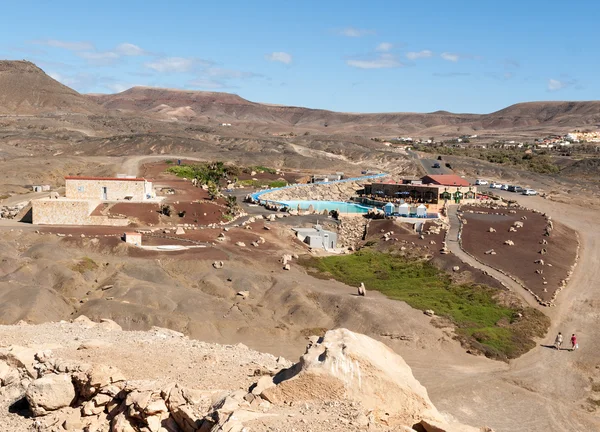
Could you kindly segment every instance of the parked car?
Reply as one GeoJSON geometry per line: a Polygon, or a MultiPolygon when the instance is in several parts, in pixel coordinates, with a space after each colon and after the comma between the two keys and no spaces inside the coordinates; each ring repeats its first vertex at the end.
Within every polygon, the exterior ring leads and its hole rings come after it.
{"type": "Polygon", "coordinates": [[[509,186],[510,185],[504,184],[502,185],[501,185],[500,189],[503,190],[508,190],[509,186]]]}
{"type": "Polygon", "coordinates": [[[508,187],[508,191],[517,193],[521,193],[523,190],[523,188],[519,186],[511,185],[508,187]]]}
{"type": "Polygon", "coordinates": [[[488,183],[488,181],[487,180],[477,179],[475,183],[477,185],[487,185],[488,183]]]}
{"type": "Polygon", "coordinates": [[[493,182],[491,184],[490,182],[489,188],[496,189],[501,189],[502,185],[503,184],[493,182]]]}
{"type": "Polygon", "coordinates": [[[524,195],[536,195],[538,194],[536,190],[530,189],[526,189],[521,193],[524,195]]]}
{"type": "Polygon", "coordinates": [[[433,164],[433,168],[439,168],[441,167],[439,163],[437,163],[437,162],[433,164]]]}

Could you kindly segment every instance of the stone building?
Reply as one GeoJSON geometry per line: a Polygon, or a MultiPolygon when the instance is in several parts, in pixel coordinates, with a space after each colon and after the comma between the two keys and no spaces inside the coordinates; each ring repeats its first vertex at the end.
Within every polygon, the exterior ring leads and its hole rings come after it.
{"type": "Polygon", "coordinates": [[[136,201],[144,201],[155,198],[155,194],[152,183],[142,178],[113,178],[91,177],[65,177],[66,188],[65,197],[73,199],[87,199],[109,201],[125,200],[136,201]]]}
{"type": "Polygon", "coordinates": [[[94,225],[125,226],[129,224],[129,219],[117,218],[112,218],[95,211],[101,203],[120,201],[145,202],[157,199],[151,182],[141,178],[113,178],[91,177],[65,177],[65,197],[59,197],[57,193],[51,193],[49,198],[44,198],[32,201],[32,223],[36,224],[59,225],[94,225]]]}

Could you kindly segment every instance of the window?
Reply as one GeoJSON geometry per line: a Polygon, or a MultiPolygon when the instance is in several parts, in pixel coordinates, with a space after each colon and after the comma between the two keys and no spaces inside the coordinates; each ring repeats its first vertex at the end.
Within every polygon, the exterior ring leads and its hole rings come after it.
{"type": "Polygon", "coordinates": [[[78,192],[79,192],[83,193],[84,191],[84,186],[78,186],[77,188],[78,192]]]}

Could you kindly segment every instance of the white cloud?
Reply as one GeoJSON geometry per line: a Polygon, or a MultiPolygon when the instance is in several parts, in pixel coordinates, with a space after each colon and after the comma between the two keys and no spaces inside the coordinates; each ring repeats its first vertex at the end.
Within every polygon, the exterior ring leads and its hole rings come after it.
{"type": "Polygon", "coordinates": [[[215,89],[232,88],[232,86],[229,86],[225,83],[221,81],[209,79],[200,78],[189,82],[189,86],[202,89],[210,89],[214,90],[215,89]]]}
{"type": "Polygon", "coordinates": [[[188,72],[194,67],[195,63],[194,59],[189,58],[175,57],[167,57],[151,62],[145,63],[145,67],[162,73],[179,72],[188,72]]]}
{"type": "Polygon", "coordinates": [[[421,50],[423,51],[415,52],[408,52],[406,55],[407,58],[411,60],[415,60],[421,58],[429,58],[433,56],[433,55],[432,51],[428,50],[421,50]]]}
{"type": "Polygon", "coordinates": [[[549,92],[550,91],[556,91],[560,90],[569,86],[571,84],[568,82],[562,81],[554,79],[549,79],[547,84],[549,92]]]}
{"type": "Polygon", "coordinates": [[[367,35],[374,34],[374,31],[365,29],[361,29],[353,27],[347,27],[337,31],[338,34],[343,36],[350,37],[361,37],[367,35]]]}
{"type": "Polygon", "coordinates": [[[223,79],[238,79],[253,78],[263,76],[252,72],[248,72],[236,70],[221,68],[212,67],[205,70],[206,75],[210,77],[215,77],[223,79]]]}
{"type": "Polygon", "coordinates": [[[133,85],[122,83],[116,82],[114,83],[110,83],[104,84],[104,86],[115,93],[120,93],[129,89],[136,86],[137,85],[133,85]]]}
{"type": "Polygon", "coordinates": [[[272,52],[271,54],[265,55],[265,58],[270,61],[275,62],[280,62],[286,64],[291,64],[292,62],[292,55],[288,53],[284,52],[272,52]]]}
{"type": "Polygon", "coordinates": [[[460,56],[457,54],[446,52],[445,52],[441,54],[441,58],[448,61],[454,62],[458,62],[460,56]]]}
{"type": "Polygon", "coordinates": [[[90,63],[97,65],[103,65],[110,64],[116,61],[120,56],[114,52],[83,52],[76,54],[90,63]]]}
{"type": "Polygon", "coordinates": [[[390,68],[394,68],[404,66],[393,54],[386,53],[377,55],[375,58],[367,59],[349,59],[345,62],[350,66],[362,69],[373,69],[390,68]]]}
{"type": "Polygon", "coordinates": [[[32,41],[32,43],[39,45],[43,45],[52,47],[65,49],[75,51],[94,50],[94,45],[89,42],[79,41],[71,42],[67,41],[63,41],[51,39],[41,40],[32,41]]]}
{"type": "Polygon", "coordinates": [[[146,53],[143,49],[136,45],[129,43],[123,43],[118,45],[115,49],[116,53],[126,56],[138,56],[145,55],[146,53]]]}
{"type": "Polygon", "coordinates": [[[48,75],[52,78],[69,87],[81,92],[82,91],[86,91],[90,89],[95,86],[98,80],[95,76],[87,74],[82,73],[78,73],[73,75],[66,75],[55,72],[48,72],[48,75]]]}
{"type": "Polygon", "coordinates": [[[376,51],[382,52],[386,52],[390,51],[393,47],[393,44],[388,42],[382,42],[376,47],[376,51]]]}

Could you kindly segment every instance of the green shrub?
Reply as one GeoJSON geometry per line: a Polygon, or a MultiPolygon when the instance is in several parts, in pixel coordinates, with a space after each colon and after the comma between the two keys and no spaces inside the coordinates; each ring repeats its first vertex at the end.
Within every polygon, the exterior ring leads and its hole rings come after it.
{"type": "Polygon", "coordinates": [[[501,304],[496,298],[497,290],[483,285],[471,284],[458,285],[451,282],[451,278],[428,261],[415,261],[399,256],[364,249],[352,255],[336,256],[303,260],[303,264],[348,285],[357,287],[363,281],[367,288],[379,291],[392,299],[400,300],[419,310],[434,310],[437,315],[447,318],[455,325],[457,337],[467,345],[481,350],[489,357],[500,359],[516,358],[536,345],[531,338],[544,336],[550,321],[541,312],[530,308],[518,310],[501,304]],[[523,318],[514,320],[520,312],[523,318]]]}

